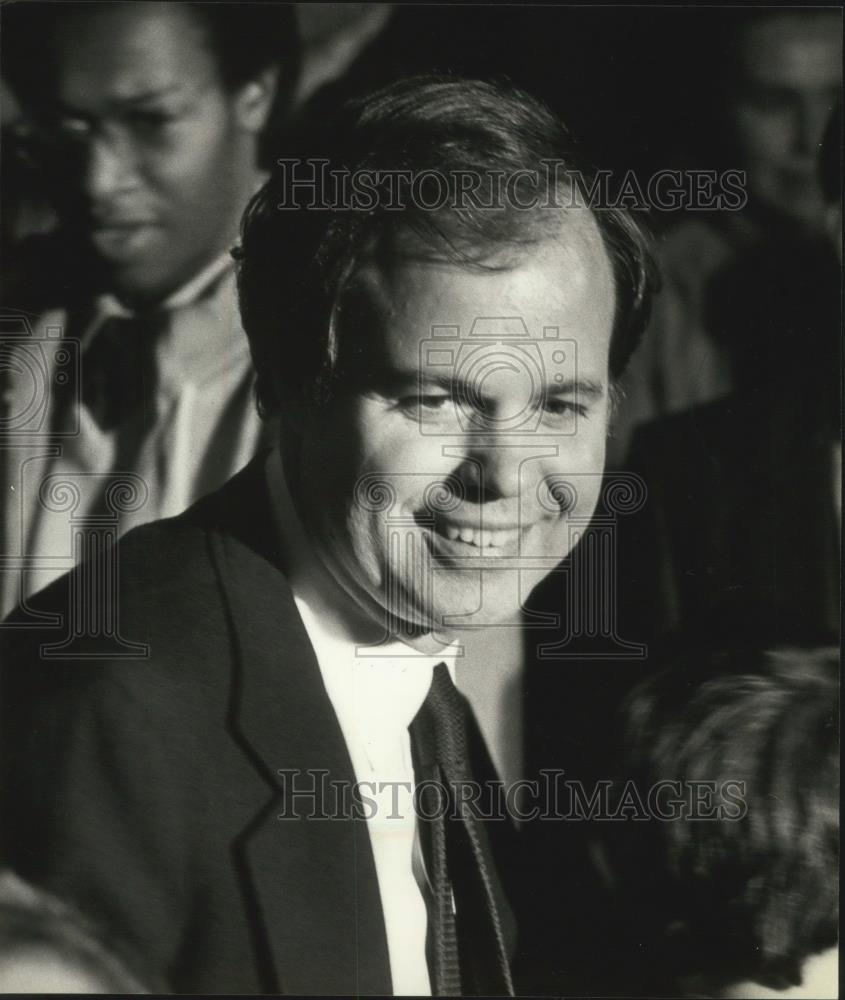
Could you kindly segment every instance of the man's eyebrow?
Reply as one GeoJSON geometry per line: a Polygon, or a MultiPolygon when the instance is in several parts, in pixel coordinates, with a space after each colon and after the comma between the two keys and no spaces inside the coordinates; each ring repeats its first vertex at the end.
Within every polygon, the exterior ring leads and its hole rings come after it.
{"type": "MultiPolygon", "coordinates": [[[[113,95],[106,100],[109,107],[119,111],[151,103],[181,93],[182,89],[178,82],[158,88],[146,90],[126,95],[113,95]]],[[[86,113],[71,104],[60,100],[55,104],[56,113],[72,116],[85,117],[86,113]]]]}
{"type": "Polygon", "coordinates": [[[179,83],[174,83],[157,88],[126,95],[117,95],[110,101],[116,106],[120,106],[124,107],[148,103],[177,94],[182,93],[183,89],[179,83]]]}
{"type": "Polygon", "coordinates": [[[546,386],[547,395],[557,396],[564,395],[574,395],[588,399],[599,399],[605,394],[605,384],[589,379],[568,379],[558,383],[551,383],[546,386]]]}
{"type": "Polygon", "coordinates": [[[422,386],[436,387],[448,391],[457,384],[449,372],[439,373],[434,373],[421,369],[412,368],[408,369],[400,369],[383,366],[370,369],[367,381],[385,391],[391,392],[405,391],[411,388],[422,386]]]}
{"type": "MultiPolygon", "coordinates": [[[[454,377],[449,370],[439,373],[424,369],[396,369],[384,367],[373,372],[374,380],[387,390],[396,391],[413,387],[428,386],[446,391],[466,392],[471,389],[477,392],[477,387],[466,380],[454,377]]],[[[544,387],[545,396],[575,396],[587,400],[597,400],[604,396],[606,389],[605,383],[591,379],[573,378],[560,382],[550,381],[544,387]]]]}
{"type": "MultiPolygon", "coordinates": [[[[603,383],[588,379],[567,379],[561,382],[548,381],[541,387],[545,397],[575,396],[587,400],[599,399],[604,395],[605,387],[603,383]]],[[[474,396],[478,394],[478,386],[463,379],[456,379],[449,377],[442,378],[438,376],[431,379],[422,377],[420,381],[437,383],[464,392],[471,389],[474,396]]]]}

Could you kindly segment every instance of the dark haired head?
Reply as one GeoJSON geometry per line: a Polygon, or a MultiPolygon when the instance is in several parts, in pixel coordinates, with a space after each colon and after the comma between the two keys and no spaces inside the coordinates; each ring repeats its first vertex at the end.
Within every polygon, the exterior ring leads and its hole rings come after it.
{"type": "MultiPolygon", "coordinates": [[[[471,268],[511,267],[523,248],[551,239],[559,231],[566,208],[589,188],[593,172],[578,159],[575,143],[562,124],[539,101],[507,84],[442,77],[419,77],[401,81],[347,106],[329,131],[306,130],[247,209],[242,228],[239,277],[241,311],[257,370],[259,403],[268,414],[283,405],[321,397],[330,386],[337,352],[333,315],[342,286],[364,253],[424,257],[471,268]]],[[[617,307],[610,356],[611,376],[621,374],[644,329],[656,280],[643,228],[623,209],[596,206],[594,216],[614,272],[617,307]]]]}
{"type": "Polygon", "coordinates": [[[717,817],[650,822],[644,831],[613,830],[612,853],[620,885],[646,927],[669,946],[675,976],[703,975],[714,988],[749,980],[780,990],[801,983],[801,966],[811,956],[833,946],[837,941],[838,797],[838,655],[834,648],[783,647],[767,650],[756,647],[691,652],[634,691],[624,707],[620,771],[644,788],[666,781],[715,785],[716,805],[723,805],[722,792],[731,788],[731,807],[717,817]]]}
{"type": "MultiPolygon", "coordinates": [[[[268,122],[267,133],[271,137],[289,112],[298,78],[300,66],[300,49],[298,29],[293,5],[264,0],[240,2],[206,2],[200,1],[180,4],[204,30],[208,45],[215,58],[223,87],[228,90],[236,90],[269,69],[277,71],[276,104],[268,122]]],[[[18,0],[3,7],[2,20],[4,43],[2,47],[2,73],[14,91],[23,97],[35,98],[50,74],[44,60],[45,46],[52,37],[60,37],[72,17],[93,15],[100,8],[113,8],[115,3],[77,2],[70,0],[18,0]]]]}

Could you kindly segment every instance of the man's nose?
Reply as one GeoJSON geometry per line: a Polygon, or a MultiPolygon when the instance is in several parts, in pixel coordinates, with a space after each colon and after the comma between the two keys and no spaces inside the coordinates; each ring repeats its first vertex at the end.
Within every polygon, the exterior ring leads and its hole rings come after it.
{"type": "Polygon", "coordinates": [[[101,133],[91,137],[86,151],[86,162],[84,166],[84,182],[86,194],[94,202],[104,201],[116,194],[133,186],[136,174],[136,162],[127,138],[114,134],[101,133]]]}
{"type": "Polygon", "coordinates": [[[467,442],[464,460],[459,471],[461,482],[468,490],[470,497],[480,502],[487,500],[502,499],[517,497],[520,491],[520,468],[525,455],[518,445],[518,439],[508,435],[498,434],[471,436],[467,442]]]}

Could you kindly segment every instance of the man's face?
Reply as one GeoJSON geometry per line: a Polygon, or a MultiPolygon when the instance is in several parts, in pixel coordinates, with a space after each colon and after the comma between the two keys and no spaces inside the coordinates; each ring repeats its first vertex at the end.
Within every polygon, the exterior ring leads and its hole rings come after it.
{"type": "Polygon", "coordinates": [[[773,15],[765,21],[756,21],[744,30],[741,41],[739,93],[733,111],[734,129],[751,193],[760,203],[801,223],[819,226],[822,218],[823,204],[818,179],[818,156],[826,122],[839,97],[841,82],[841,19],[837,14],[808,16],[793,12],[773,15]]]}
{"type": "Polygon", "coordinates": [[[614,310],[614,291],[610,264],[591,215],[581,209],[565,214],[559,240],[521,251],[520,258],[502,270],[482,272],[448,264],[406,260],[392,264],[363,262],[335,311],[340,338],[341,385],[330,405],[307,424],[300,439],[299,504],[325,564],[349,592],[405,621],[446,636],[461,622],[478,625],[514,620],[530,591],[573,546],[572,526],[583,526],[595,508],[603,468],[608,417],[608,357],[614,310]]]}
{"type": "Polygon", "coordinates": [[[231,94],[222,88],[216,58],[208,46],[201,22],[190,13],[190,4],[120,3],[69,14],[47,47],[47,90],[33,111],[48,136],[59,138],[60,161],[53,196],[63,223],[87,245],[102,264],[111,290],[130,301],[157,301],[178,287],[233,242],[240,214],[255,182],[255,139],[260,117],[247,114],[245,90],[231,94]]]}

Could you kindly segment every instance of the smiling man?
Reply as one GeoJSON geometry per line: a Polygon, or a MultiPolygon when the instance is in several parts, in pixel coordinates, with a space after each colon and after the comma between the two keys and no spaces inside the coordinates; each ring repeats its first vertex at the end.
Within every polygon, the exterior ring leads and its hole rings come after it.
{"type": "MultiPolygon", "coordinates": [[[[576,164],[565,128],[535,100],[507,87],[454,79],[405,80],[348,108],[328,138],[307,137],[295,172],[283,163],[251,203],[243,224],[239,278],[242,317],[255,363],[260,409],[281,422],[279,445],[182,517],[133,531],[120,545],[120,637],[147,646],[135,664],[107,649],[114,636],[73,634],[70,663],[64,634],[11,630],[4,658],[7,708],[4,782],[12,819],[5,829],[6,858],[25,877],[107,920],[177,989],[343,994],[509,994],[520,989],[512,974],[514,926],[508,875],[515,855],[490,759],[458,672],[461,627],[513,623],[530,591],[572,548],[571,520],[587,521],[597,503],[612,385],[640,336],[648,311],[652,275],[644,235],[624,212],[568,207],[576,164]],[[398,207],[388,181],[395,170],[441,178],[450,196],[434,210],[410,198],[398,207]],[[320,185],[344,176],[373,181],[368,208],[332,206],[320,185]],[[557,161],[571,171],[543,171],[543,161],[557,161]]],[[[36,598],[36,609],[68,609],[85,567],[36,598]]],[[[491,684],[510,664],[490,662],[491,684]]]]}
{"type": "Polygon", "coordinates": [[[568,219],[560,233],[528,250],[497,249],[487,269],[462,269],[449,264],[402,259],[400,252],[381,264],[367,253],[339,296],[338,309],[339,365],[345,385],[291,445],[299,454],[293,486],[320,555],[352,593],[382,608],[391,585],[398,588],[406,619],[420,629],[449,634],[448,622],[482,608],[489,622],[513,620],[521,609],[520,582],[525,596],[547,572],[541,558],[552,552],[560,560],[570,549],[568,515],[590,516],[599,490],[609,407],[608,355],[614,312],[614,290],[610,263],[594,221],[585,213],[568,219]],[[404,517],[419,530],[419,561],[430,573],[407,574],[399,550],[390,549],[391,521],[404,517]],[[554,499],[555,486],[569,474],[594,473],[573,508],[554,499]],[[395,495],[390,511],[362,501],[360,486],[381,483],[395,495]],[[448,319],[451,339],[430,335],[448,319]]]}

